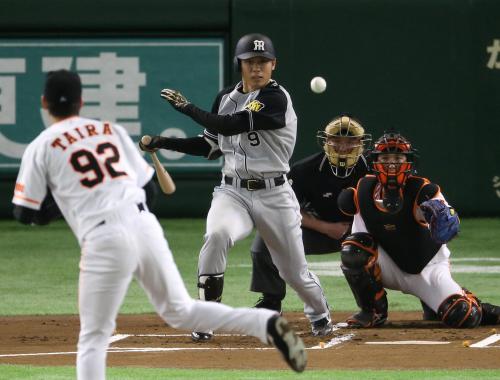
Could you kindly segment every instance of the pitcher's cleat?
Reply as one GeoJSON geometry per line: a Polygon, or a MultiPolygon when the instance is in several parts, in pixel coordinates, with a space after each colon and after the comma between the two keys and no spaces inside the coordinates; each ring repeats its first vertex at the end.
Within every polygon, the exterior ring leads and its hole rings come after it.
{"type": "Polygon", "coordinates": [[[268,339],[269,343],[275,346],[281,353],[284,359],[293,370],[297,372],[303,372],[307,363],[307,355],[303,341],[292,329],[286,320],[286,319],[278,315],[275,315],[269,319],[267,326],[268,339]]]}

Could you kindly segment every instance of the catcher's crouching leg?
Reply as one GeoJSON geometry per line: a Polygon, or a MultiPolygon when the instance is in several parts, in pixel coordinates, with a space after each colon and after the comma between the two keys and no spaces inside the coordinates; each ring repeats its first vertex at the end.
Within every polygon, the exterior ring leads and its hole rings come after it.
{"type": "Polygon", "coordinates": [[[341,255],[341,268],[361,311],[346,320],[350,327],[373,327],[382,325],[386,322],[388,306],[386,292],[382,285],[380,268],[376,261],[378,256],[377,244],[369,233],[355,233],[348,236],[342,244],[341,255]]]}
{"type": "MultiPolygon", "coordinates": [[[[198,289],[199,299],[204,301],[208,301],[221,302],[223,290],[224,278],[224,273],[220,274],[212,275],[198,275],[198,289]]],[[[205,342],[211,340],[213,336],[213,331],[207,331],[203,332],[195,331],[191,333],[192,339],[197,342],[205,342]]]]}
{"type": "Polygon", "coordinates": [[[482,307],[480,301],[471,293],[465,290],[464,295],[458,294],[454,294],[445,299],[438,308],[438,315],[441,321],[447,326],[457,328],[474,328],[480,325],[482,318],[482,307]]]}

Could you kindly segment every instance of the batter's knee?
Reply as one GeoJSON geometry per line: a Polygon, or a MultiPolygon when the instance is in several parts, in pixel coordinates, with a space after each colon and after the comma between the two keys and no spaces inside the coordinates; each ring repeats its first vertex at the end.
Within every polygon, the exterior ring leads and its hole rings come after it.
{"type": "Polygon", "coordinates": [[[206,233],[204,237],[205,243],[205,247],[210,247],[210,250],[217,252],[225,252],[234,245],[234,243],[230,235],[228,229],[220,228],[206,233]]]}
{"type": "Polygon", "coordinates": [[[444,300],[438,308],[438,315],[442,322],[448,326],[456,328],[474,328],[480,325],[482,317],[482,311],[481,304],[474,295],[470,294],[463,295],[459,294],[453,294],[444,300]]]}

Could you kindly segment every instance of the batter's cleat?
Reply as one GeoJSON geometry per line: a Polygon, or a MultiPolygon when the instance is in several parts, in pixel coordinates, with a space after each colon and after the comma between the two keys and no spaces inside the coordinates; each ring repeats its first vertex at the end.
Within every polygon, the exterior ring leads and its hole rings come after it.
{"type": "Polygon", "coordinates": [[[384,324],[387,320],[387,314],[380,314],[373,311],[367,311],[361,310],[361,311],[348,318],[346,321],[349,327],[354,328],[368,328],[380,326],[384,324]]]}
{"type": "Polygon", "coordinates": [[[292,329],[286,320],[286,319],[278,315],[275,315],[268,320],[267,327],[268,340],[270,344],[274,345],[281,353],[284,359],[293,370],[297,372],[303,372],[307,363],[307,355],[303,341],[292,329]]]}
{"type": "Polygon", "coordinates": [[[491,304],[487,303],[483,303],[481,304],[482,308],[482,314],[481,325],[496,325],[500,324],[500,306],[498,306],[491,304]]]}
{"type": "Polygon", "coordinates": [[[311,323],[311,325],[312,335],[321,337],[322,336],[326,336],[330,335],[333,331],[333,325],[331,321],[328,317],[325,317],[317,321],[311,323]]]}
{"type": "Polygon", "coordinates": [[[264,295],[263,296],[259,298],[257,302],[254,306],[256,308],[263,308],[271,310],[276,311],[282,315],[282,308],[281,301],[279,298],[271,297],[264,295]]]}
{"type": "Polygon", "coordinates": [[[210,341],[213,337],[214,336],[213,332],[192,332],[191,335],[192,340],[195,342],[199,342],[201,343],[210,341]]]}

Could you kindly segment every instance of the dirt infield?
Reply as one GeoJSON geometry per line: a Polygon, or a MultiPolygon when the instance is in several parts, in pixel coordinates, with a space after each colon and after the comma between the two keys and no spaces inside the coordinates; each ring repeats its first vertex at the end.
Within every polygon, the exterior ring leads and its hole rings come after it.
{"type": "MultiPolygon", "coordinates": [[[[393,312],[387,325],[381,328],[357,330],[341,327],[320,345],[320,340],[309,335],[309,324],[302,313],[284,313],[286,317],[303,338],[308,349],[309,362],[308,369],[456,369],[465,368],[500,369],[500,335],[490,327],[483,327],[471,330],[454,330],[445,328],[436,322],[420,321],[421,313],[403,313],[393,312]],[[485,347],[464,347],[464,341],[469,341],[471,345],[478,344],[485,347]],[[483,340],[490,337],[490,343],[483,340]]],[[[108,366],[162,367],[168,368],[269,369],[282,369],[287,368],[276,350],[270,350],[254,338],[230,335],[219,335],[209,343],[193,343],[187,332],[169,328],[155,315],[121,315],[118,320],[117,330],[113,338],[108,359],[108,366]]],[[[23,316],[19,317],[0,317],[0,364],[63,365],[74,365],[79,322],[77,316],[23,316]]],[[[347,313],[334,313],[335,321],[345,320],[347,313]]]]}

